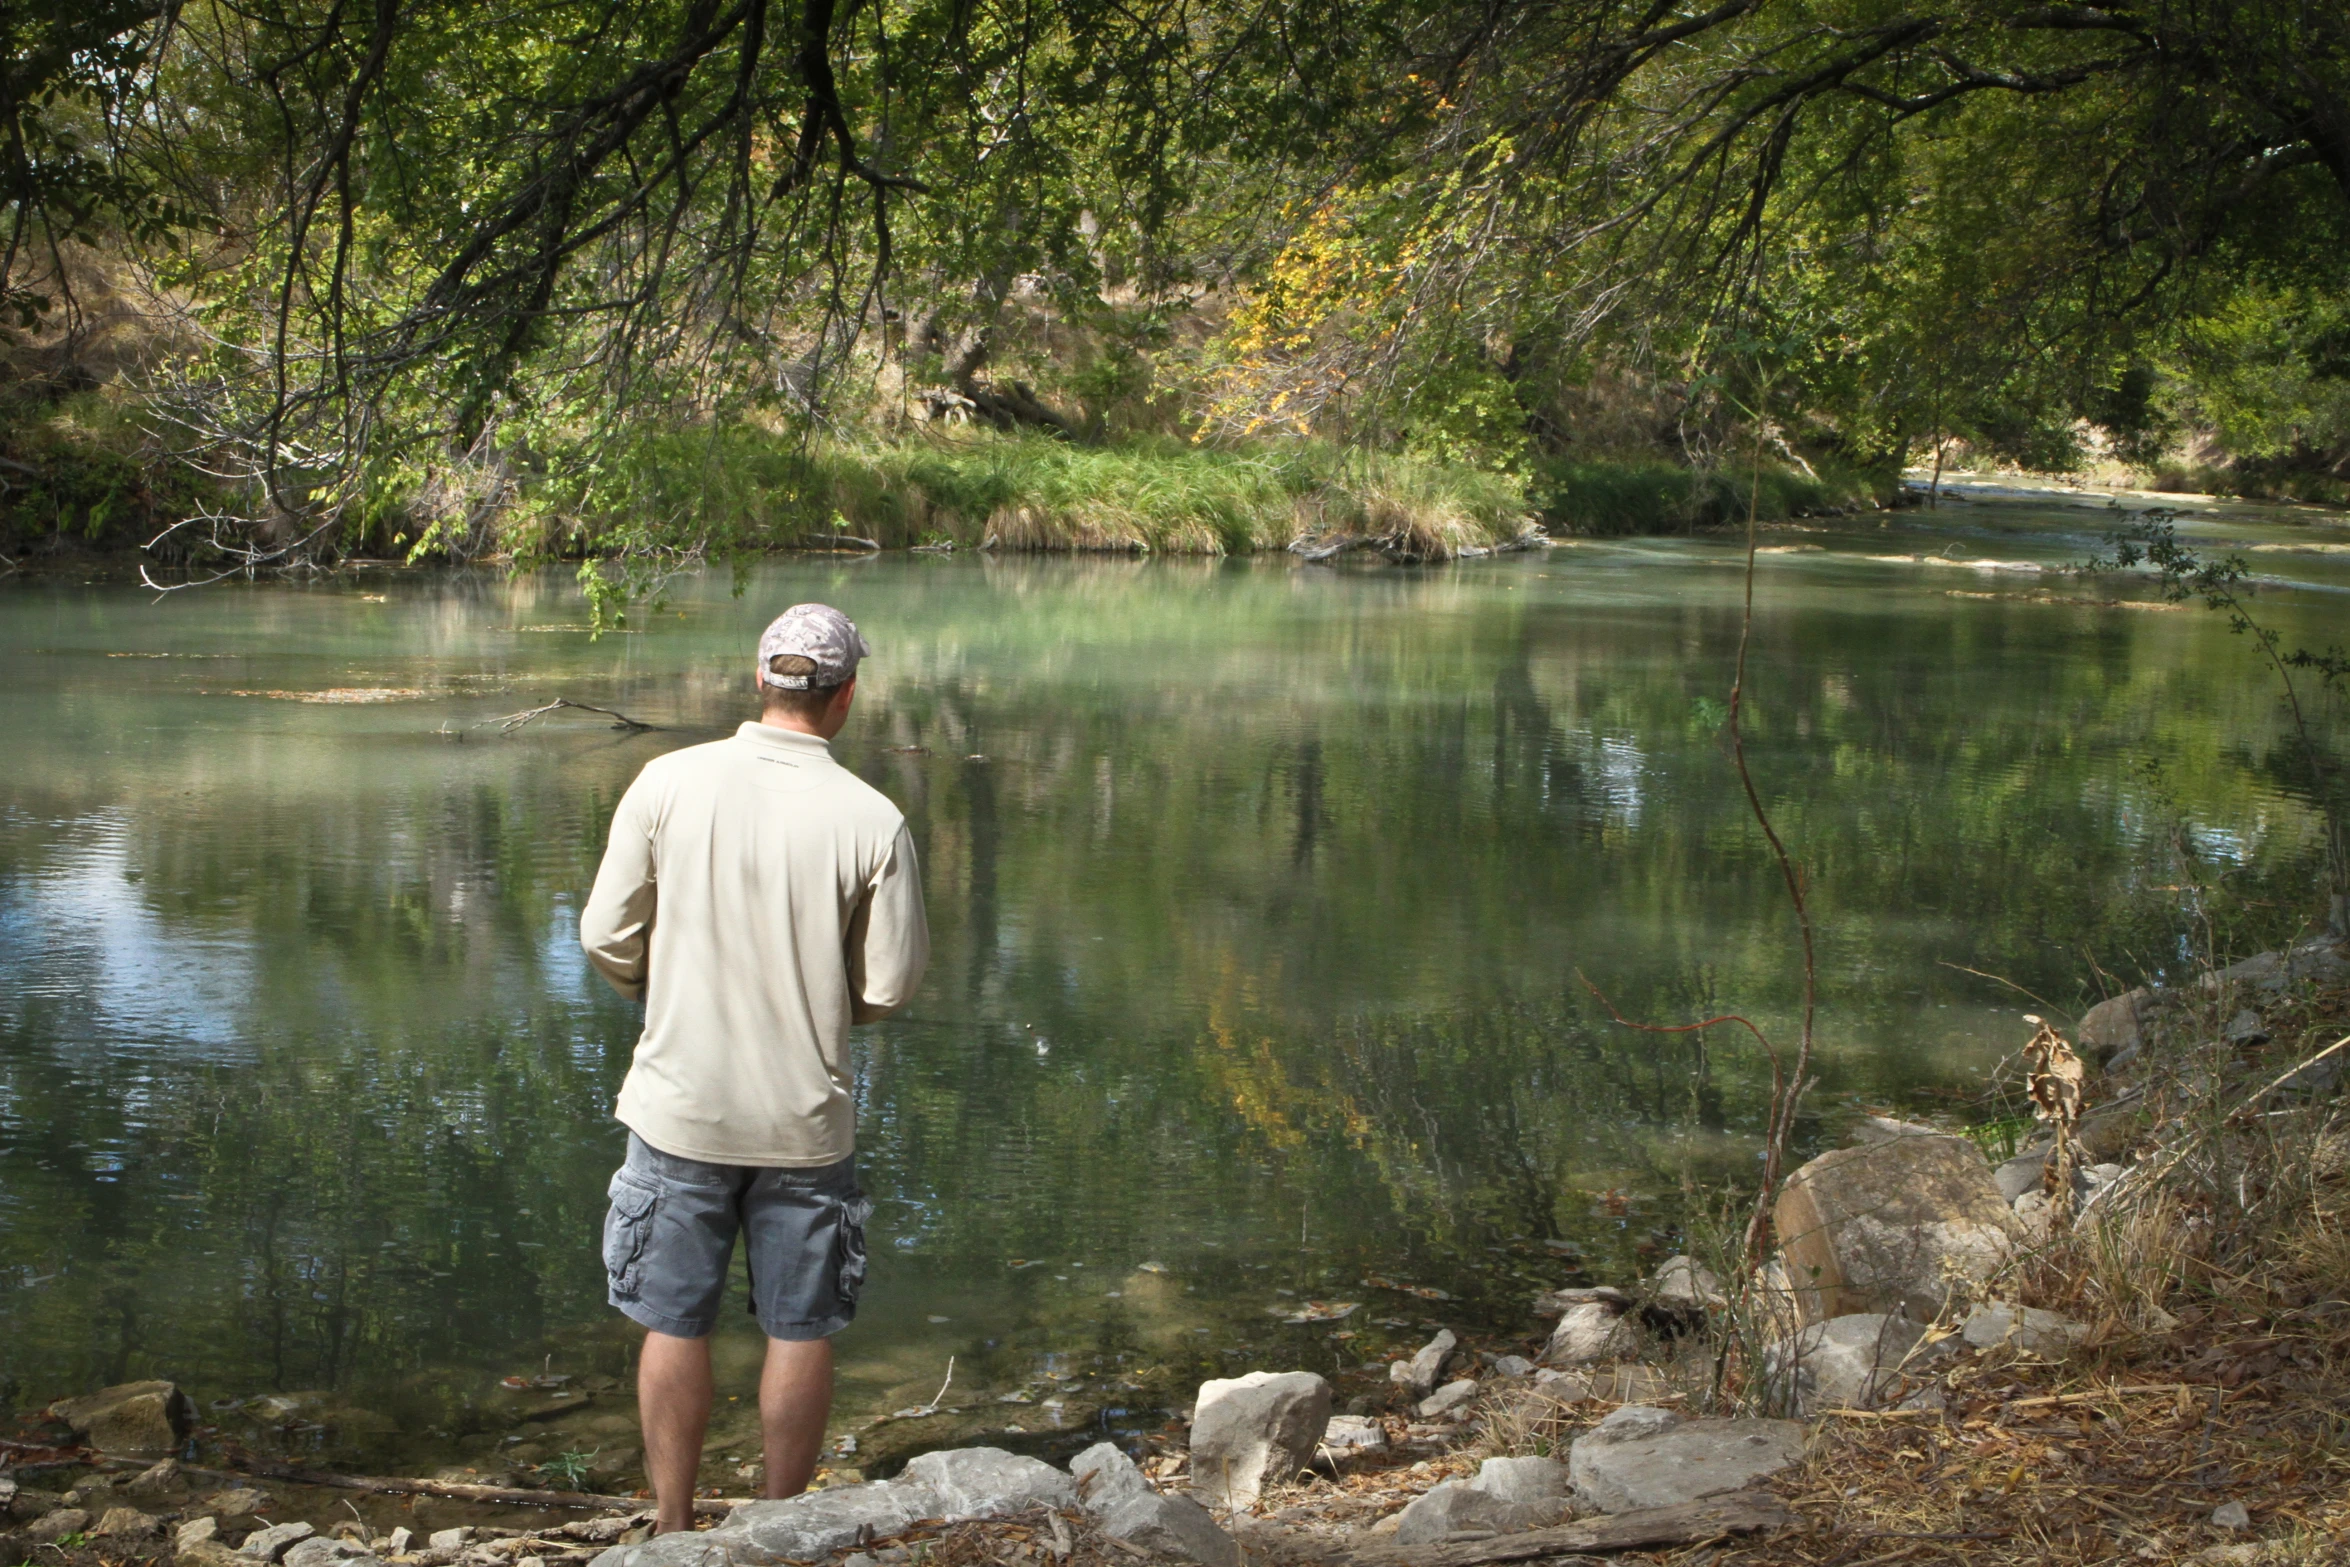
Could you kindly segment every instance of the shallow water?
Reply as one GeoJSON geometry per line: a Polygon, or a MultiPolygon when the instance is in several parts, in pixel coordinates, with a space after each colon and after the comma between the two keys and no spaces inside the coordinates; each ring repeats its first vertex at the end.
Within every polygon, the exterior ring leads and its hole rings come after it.
{"type": "MultiPolygon", "coordinates": [[[[789,560],[683,582],[664,611],[595,641],[569,578],[368,573],[176,595],[57,578],[0,585],[0,723],[0,1373],[17,1406],[139,1375],[177,1377],[234,1432],[379,1465],[548,1457],[500,1376],[622,1374],[631,1337],[602,1303],[595,1234],[622,1134],[607,1116],[636,1023],[583,965],[573,927],[614,801],[644,760],[746,717],[748,648],[779,607],[818,596],[855,614],[876,648],[840,756],[907,809],[923,854],[937,958],[907,1014],[860,1033],[861,1150],[877,1259],[861,1320],[842,1339],[842,1420],[931,1399],[953,1355],[958,1400],[1028,1392],[996,1417],[1028,1428],[1150,1420],[1192,1377],[1243,1363],[1355,1364],[1439,1321],[1519,1326],[1533,1286],[1628,1277],[1674,1242],[1671,1189],[1751,1168],[1764,1071],[1735,1034],[1649,1036],[1611,1025],[1578,976],[1631,1016],[1668,1021],[1739,1010],[1789,1040],[1798,989],[1792,920],[1720,743],[1741,583],[1735,542],[1646,539],[1425,570],[1235,562],[922,558],[789,560]],[[493,719],[562,694],[664,725],[636,736],[566,713],[502,737],[493,719]],[[1311,1300],[1361,1303],[1343,1322],[1283,1325],[1311,1300]]],[[[1860,1105],[1921,1111],[1973,1102],[2034,1005],[1976,969],[2074,1010],[2093,960],[2120,974],[2175,961],[2188,922],[2177,840],[2215,866],[2276,871],[2310,852],[2311,818],[2270,780],[2281,719],[2241,640],[2210,615],[2055,570],[2095,544],[2106,500],[1977,488],[1935,511],[1772,531],[1757,593],[1748,754],[1808,874],[1820,937],[1822,1078],[1808,1138],[1860,1105]]],[[[2350,530],[2327,514],[2197,505],[2184,530],[2248,553],[2289,642],[2341,640],[2350,530]]],[[[626,1469],[622,1420],[563,1429],[626,1469]]],[[[747,1317],[724,1330],[724,1362],[739,1381],[758,1345],[747,1317]]],[[[739,1412],[712,1461],[742,1449],[739,1412]]]]}

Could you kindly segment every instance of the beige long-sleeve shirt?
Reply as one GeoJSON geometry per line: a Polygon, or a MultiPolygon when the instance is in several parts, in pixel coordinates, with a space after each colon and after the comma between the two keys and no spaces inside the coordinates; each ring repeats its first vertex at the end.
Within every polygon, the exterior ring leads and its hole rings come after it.
{"type": "Polygon", "coordinates": [[[822,738],[749,721],[729,739],[674,751],[647,764],[619,802],[594,888],[581,917],[581,941],[592,963],[625,996],[645,1002],[645,1025],[617,1102],[616,1117],[657,1149],[682,1157],[738,1165],[812,1167],[847,1158],[855,1145],[847,1029],[902,1007],[927,966],[928,936],[915,853],[901,813],[887,798],[835,762],[822,738]]]}

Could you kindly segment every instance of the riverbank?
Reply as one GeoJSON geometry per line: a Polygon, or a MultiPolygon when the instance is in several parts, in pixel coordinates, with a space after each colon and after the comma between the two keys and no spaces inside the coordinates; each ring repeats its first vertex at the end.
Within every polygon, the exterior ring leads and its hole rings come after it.
{"type": "MultiPolygon", "coordinates": [[[[1319,555],[1365,547],[1398,562],[1439,561],[1506,547],[1537,532],[1599,536],[1696,531],[1741,520],[1751,499],[1765,521],[1890,505],[1897,479],[1769,466],[1760,474],[1699,471],[1649,457],[1541,459],[1521,473],[1299,438],[1205,445],[1165,436],[1095,444],[966,428],[923,430],[894,441],[812,438],[782,428],[746,423],[685,429],[637,428],[584,448],[484,449],[454,459],[408,456],[370,465],[322,555],[458,562],[674,558],[814,547],[1232,555],[1293,549],[1319,555]]],[[[227,561],[199,516],[242,511],[237,494],[174,459],[119,399],[91,391],[10,425],[0,446],[0,554],[19,564],[120,553],[199,571],[227,561]]],[[[289,516],[263,532],[285,536],[311,520],[289,516]]]]}
{"type": "MultiPolygon", "coordinates": [[[[2350,1134],[2341,1092],[2350,1062],[2350,944],[2319,939],[2099,1003],[2064,1037],[2043,1029],[2028,1049],[2024,1085],[2048,1113],[2027,1125],[1996,1115],[1951,1130],[1875,1117],[1792,1175],[1775,1208],[1779,1257],[1739,1288],[1698,1257],[1671,1258],[1637,1285],[1553,1289],[1530,1301],[1523,1332],[1437,1333],[1389,1358],[1209,1381],[1165,1420],[1121,1431],[1076,1397],[984,1389],[869,1418],[835,1434],[812,1498],[747,1506],[716,1496],[693,1550],[736,1567],[824,1559],[848,1567],[1165,1556],[1204,1563],[1476,1563],[1642,1551],[1651,1561],[1815,1567],[1862,1562],[2319,1564],[2350,1548],[2340,1410],[2350,1379],[2350,1134]],[[1060,1441],[1017,1452],[1050,1422],[1060,1441]]],[[[527,1562],[673,1567],[684,1541],[644,1549],[642,1498],[518,1496],[501,1512],[458,1470],[428,1482],[316,1481],[220,1447],[232,1469],[133,1464],[17,1446],[14,1455],[60,1488],[23,1481],[8,1505],[20,1552],[53,1546],[70,1567],[129,1560],[244,1567],[256,1556],[297,1566],[514,1567],[527,1562]]],[[[100,1446],[176,1440],[191,1418],[166,1384],[142,1384],[50,1413],[100,1446]]],[[[584,1394],[555,1379],[514,1389],[523,1424],[569,1425],[584,1394]]],[[[1343,1335],[1358,1303],[1304,1302],[1297,1310],[1343,1335]]]]}

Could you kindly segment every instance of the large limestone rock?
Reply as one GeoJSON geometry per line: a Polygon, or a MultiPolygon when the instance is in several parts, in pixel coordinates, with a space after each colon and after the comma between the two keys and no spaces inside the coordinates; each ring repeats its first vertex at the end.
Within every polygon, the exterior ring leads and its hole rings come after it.
{"type": "Polygon", "coordinates": [[[1193,1485],[1211,1505],[1234,1509],[1250,1506],[1267,1486],[1291,1478],[1310,1465],[1331,1413],[1330,1384],[1314,1373],[1299,1371],[1283,1373],[1253,1372],[1239,1378],[1211,1380],[1201,1385],[1190,1431],[1190,1469],[1193,1485]]]}
{"type": "Polygon", "coordinates": [[[177,1449],[194,1422],[190,1401],[169,1381],[155,1380],[113,1386],[86,1397],[60,1401],[49,1408],[50,1416],[66,1424],[89,1445],[110,1453],[167,1453],[177,1449]]]}
{"type": "Polygon", "coordinates": [[[1477,1475],[1468,1483],[1471,1488],[1507,1502],[1526,1503],[1555,1500],[1569,1496],[1571,1484],[1567,1466],[1548,1457],[1528,1456],[1524,1457],[1497,1457],[1484,1460],[1477,1475]]]}
{"type": "Polygon", "coordinates": [[[114,1538],[125,1541],[137,1541],[153,1538],[162,1532],[161,1520],[136,1508],[120,1506],[107,1509],[92,1531],[93,1535],[114,1538]]]}
{"type": "Polygon", "coordinates": [[[895,1480],[836,1487],[778,1501],[758,1501],[739,1506],[712,1531],[664,1535],[637,1545],[616,1545],[595,1558],[596,1567],[771,1567],[778,1562],[817,1559],[862,1540],[898,1534],[924,1520],[963,1521],[1076,1503],[1075,1481],[1042,1462],[988,1447],[934,1452],[915,1458],[895,1480]]]}
{"type": "Polygon", "coordinates": [[[1726,1307],[1728,1302],[1719,1280],[1713,1272],[1686,1255],[1675,1255],[1660,1266],[1651,1280],[1651,1297],[1657,1307],[1677,1317],[1701,1319],[1708,1310],[1726,1307]]]}
{"type": "Polygon", "coordinates": [[[1892,1312],[1931,1322],[1956,1281],[1987,1279],[2023,1236],[1981,1150],[1967,1138],[1935,1134],[1903,1136],[1822,1154],[1789,1176],[1773,1212],[1798,1313],[1806,1324],[1857,1313],[1892,1312]]]}
{"type": "Polygon", "coordinates": [[[1793,1407],[1806,1418],[1830,1409],[1874,1409],[1909,1397],[1923,1386],[1913,1373],[1913,1357],[1924,1335],[1923,1327],[1903,1317],[1873,1313],[1848,1315],[1813,1324],[1769,1347],[1765,1355],[1765,1376],[1792,1396],[1793,1407]]]}
{"type": "Polygon", "coordinates": [[[909,1461],[896,1483],[928,1487],[938,1498],[938,1516],[958,1521],[999,1517],[1041,1506],[1070,1506],[1078,1501],[1073,1479],[1040,1460],[988,1447],[928,1452],[909,1461]]]}
{"type": "Polygon", "coordinates": [[[2076,1054],[2102,1067],[2124,1053],[2142,1049],[2155,1034],[2164,1016],[2176,1006],[2176,997],[2144,986],[2097,1004],[2081,1017],[2074,1033],[2076,1054]]]}
{"type": "Polygon", "coordinates": [[[2085,1325],[2044,1310],[1988,1301],[1973,1308],[1962,1329],[1963,1341],[1978,1349],[2013,1348],[2049,1361],[2062,1359],[2087,1340],[2090,1331],[2085,1325]]]}
{"type": "Polygon", "coordinates": [[[1637,1320],[1629,1314],[1629,1306],[1608,1298],[1596,1298],[1565,1305],[1540,1359],[1555,1366],[1581,1366],[1635,1355],[1641,1346],[1637,1320]]]}
{"type": "Polygon", "coordinates": [[[1427,1420],[1464,1418],[1467,1406],[1476,1398],[1481,1384],[1473,1378],[1463,1378],[1444,1385],[1417,1406],[1418,1416],[1427,1420]]]}
{"type": "Polygon", "coordinates": [[[1803,1427],[1795,1421],[1742,1419],[1684,1420],[1667,1410],[1631,1406],[1617,1411],[1570,1447],[1568,1467],[1576,1498],[1588,1506],[1607,1513],[1676,1505],[1742,1489],[1799,1461],[1804,1447],[1803,1427]]]}
{"type": "Polygon", "coordinates": [[[1390,1381],[1406,1392],[1413,1403],[1430,1397],[1448,1361],[1454,1357],[1458,1339],[1448,1328],[1440,1331],[1409,1359],[1390,1363],[1390,1381]]]}
{"type": "Polygon", "coordinates": [[[1154,1490],[1126,1454],[1112,1443],[1103,1442],[1079,1454],[1071,1463],[1071,1471],[1084,1506],[1095,1515],[1104,1532],[1157,1556],[1198,1563],[1205,1567],[1241,1567],[1241,1549],[1200,1503],[1190,1497],[1163,1495],[1154,1490]]]}
{"type": "Polygon", "coordinates": [[[289,1549],[281,1559],[284,1567],[375,1567],[379,1559],[372,1553],[352,1540],[314,1536],[297,1543],[289,1549]]]}
{"type": "Polygon", "coordinates": [[[268,1562],[278,1562],[295,1544],[312,1536],[316,1531],[308,1522],[294,1521],[256,1530],[239,1545],[238,1553],[241,1557],[268,1562]]]}
{"type": "Polygon", "coordinates": [[[2307,984],[2335,987],[2350,985],[2350,944],[2326,936],[2285,951],[2264,953],[2203,977],[2202,988],[2220,993],[2224,1001],[2253,996],[2277,997],[2307,984]]]}
{"type": "Polygon", "coordinates": [[[24,1532],[27,1537],[39,1543],[48,1544],[70,1535],[85,1533],[92,1521],[86,1509],[60,1506],[32,1522],[24,1532]]]}

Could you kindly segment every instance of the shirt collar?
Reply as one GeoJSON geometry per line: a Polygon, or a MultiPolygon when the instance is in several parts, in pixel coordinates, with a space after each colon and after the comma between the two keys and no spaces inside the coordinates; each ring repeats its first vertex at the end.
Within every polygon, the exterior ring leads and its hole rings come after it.
{"type": "Polygon", "coordinates": [[[735,738],[751,744],[801,754],[830,758],[829,743],[820,737],[799,731],[784,729],[757,721],[745,721],[738,726],[735,738]]]}

